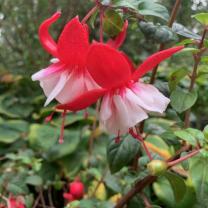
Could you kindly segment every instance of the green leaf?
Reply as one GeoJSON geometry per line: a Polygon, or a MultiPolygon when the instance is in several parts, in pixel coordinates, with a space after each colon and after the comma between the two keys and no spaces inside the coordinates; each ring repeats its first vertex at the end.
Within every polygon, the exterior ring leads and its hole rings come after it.
{"type": "Polygon", "coordinates": [[[166,21],[169,19],[169,16],[167,8],[160,4],[153,2],[155,1],[149,0],[139,0],[138,10],[140,14],[144,15],[148,15],[157,17],[161,18],[166,21]]]}
{"type": "MultiPolygon", "coordinates": [[[[208,64],[208,56],[202,56],[201,59],[201,63],[208,64]]],[[[208,73],[208,72],[207,71],[207,73],[208,73]]]]}
{"type": "MultiPolygon", "coordinates": [[[[172,29],[174,33],[175,32],[177,34],[187,38],[193,39],[196,40],[194,39],[198,40],[201,40],[201,36],[195,33],[194,33],[188,29],[183,25],[178,23],[173,23],[172,29]]],[[[190,40],[190,41],[194,42],[191,40],[190,40]]],[[[183,43],[186,44],[186,43],[187,42],[183,43]]]]}
{"type": "Polygon", "coordinates": [[[28,176],[26,179],[26,183],[34,186],[41,186],[43,182],[41,177],[37,175],[31,175],[33,176],[28,176]]]}
{"type": "Polygon", "coordinates": [[[111,175],[109,172],[104,179],[104,181],[107,187],[116,193],[120,193],[122,192],[122,188],[119,182],[119,178],[115,177],[117,176],[111,175]]]}
{"type": "Polygon", "coordinates": [[[180,55],[184,53],[187,53],[192,52],[190,53],[195,54],[199,52],[200,50],[196,48],[191,47],[193,48],[189,47],[186,47],[188,48],[185,48],[178,52],[179,55],[180,53],[180,55]]]}
{"type": "Polygon", "coordinates": [[[80,140],[79,136],[79,132],[74,130],[65,130],[64,133],[64,143],[62,144],[54,144],[46,154],[46,158],[50,161],[52,161],[56,160],[65,156],[73,153],[77,148],[79,144],[80,140]]]}
{"type": "Polygon", "coordinates": [[[105,14],[104,12],[103,25],[103,31],[111,37],[113,38],[114,37],[118,35],[122,30],[124,22],[123,21],[119,13],[115,11],[110,9],[111,10],[106,10],[105,14]]]}
{"type": "Polygon", "coordinates": [[[175,174],[170,172],[166,172],[165,176],[169,181],[171,185],[174,195],[175,199],[175,200],[178,204],[183,198],[186,192],[186,186],[184,180],[179,176],[175,174]]]}
{"type": "Polygon", "coordinates": [[[175,131],[174,134],[179,138],[185,141],[194,146],[198,145],[197,144],[197,140],[193,137],[195,136],[193,136],[188,132],[185,130],[177,130],[179,131],[175,131]]]}
{"type": "Polygon", "coordinates": [[[129,8],[135,10],[139,9],[137,8],[138,4],[138,1],[136,0],[113,0],[112,2],[113,6],[118,7],[122,7],[129,8]]]}
{"type": "Polygon", "coordinates": [[[197,155],[189,160],[190,164],[190,169],[189,171],[190,177],[192,181],[195,188],[197,197],[198,207],[206,207],[203,205],[207,205],[208,203],[208,158],[204,157],[200,154],[197,155]]]}
{"type": "Polygon", "coordinates": [[[192,128],[187,128],[186,131],[190,133],[199,143],[202,147],[203,146],[205,141],[205,136],[204,135],[200,130],[192,128]]]}
{"type": "Polygon", "coordinates": [[[153,183],[153,189],[155,194],[159,199],[160,200],[168,207],[171,208],[175,208],[175,199],[174,194],[169,181],[164,177],[159,177],[156,182],[153,183]]]}
{"type": "Polygon", "coordinates": [[[107,157],[111,172],[112,173],[118,172],[121,168],[129,164],[129,163],[135,156],[138,152],[140,147],[140,143],[136,140],[128,136],[129,137],[122,138],[120,142],[118,143],[115,142],[115,139],[111,139],[107,147],[107,157]]]}
{"type": "Polygon", "coordinates": [[[197,95],[196,91],[190,92],[186,92],[180,89],[177,89],[172,92],[170,97],[171,101],[171,105],[177,112],[181,113],[188,109],[194,105],[197,99],[197,95]]]}
{"type": "Polygon", "coordinates": [[[156,25],[151,22],[149,22],[141,21],[139,24],[141,30],[144,34],[147,39],[151,39],[158,43],[168,43],[172,41],[176,41],[177,39],[177,37],[175,33],[173,33],[171,29],[167,26],[159,25],[161,24],[156,24],[156,25]]]}
{"type": "Polygon", "coordinates": [[[194,42],[194,40],[192,39],[185,39],[180,42],[175,45],[181,46],[179,45],[182,45],[193,44],[194,42]]]}
{"type": "Polygon", "coordinates": [[[30,145],[33,148],[40,151],[46,151],[52,147],[56,142],[57,144],[58,136],[58,129],[56,129],[48,125],[38,124],[32,124],[30,127],[30,129],[28,137],[30,145]]]}
{"type": "Polygon", "coordinates": [[[2,143],[9,144],[14,142],[20,137],[20,133],[17,131],[9,128],[5,128],[2,124],[0,127],[0,142],[2,143]]]}
{"type": "Polygon", "coordinates": [[[14,194],[15,195],[27,194],[28,192],[29,191],[27,186],[25,182],[26,175],[24,174],[19,174],[21,175],[17,175],[17,176],[12,178],[9,182],[7,186],[7,191],[14,194]]]}
{"type": "Polygon", "coordinates": [[[207,124],[204,128],[203,133],[207,141],[208,139],[208,126],[207,124]]]}
{"type": "Polygon", "coordinates": [[[194,18],[202,24],[204,25],[208,25],[208,13],[199,13],[192,16],[194,18]]]}
{"type": "Polygon", "coordinates": [[[171,91],[175,90],[176,88],[176,87],[182,78],[183,79],[188,73],[188,71],[186,69],[182,68],[183,69],[178,69],[173,72],[170,76],[169,81],[169,87],[171,91]]]}

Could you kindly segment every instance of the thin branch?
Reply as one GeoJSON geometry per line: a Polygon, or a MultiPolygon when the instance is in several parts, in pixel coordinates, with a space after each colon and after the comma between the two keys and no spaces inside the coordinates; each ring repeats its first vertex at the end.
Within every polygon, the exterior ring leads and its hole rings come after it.
{"type": "Polygon", "coordinates": [[[198,149],[196,150],[195,150],[185,156],[173,161],[169,162],[168,165],[170,167],[174,166],[192,157],[199,153],[201,151],[198,149]]]}
{"type": "MultiPolygon", "coordinates": [[[[173,24],[176,18],[181,2],[181,0],[176,0],[173,8],[171,14],[170,18],[168,22],[168,27],[172,27],[173,24]]],[[[152,75],[150,80],[150,84],[154,84],[155,80],[156,80],[156,76],[158,68],[159,65],[157,65],[153,70],[152,75]]],[[[159,51],[163,50],[165,46],[164,44],[160,44],[159,51]]]]}
{"type": "Polygon", "coordinates": [[[97,5],[93,7],[82,20],[81,23],[83,23],[87,22],[88,19],[94,14],[98,7],[97,6],[97,5]]]}
{"type": "Polygon", "coordinates": [[[36,199],[32,208],[36,208],[37,207],[40,200],[40,192],[38,196],[36,199]]]}
{"type": "Polygon", "coordinates": [[[141,194],[140,194],[143,200],[145,207],[146,208],[152,208],[152,206],[149,201],[146,195],[142,192],[141,194]]]}
{"type": "MultiPolygon", "coordinates": [[[[199,49],[201,50],[196,54],[194,56],[194,64],[191,77],[191,82],[189,88],[189,92],[192,92],[194,88],[195,83],[197,76],[197,72],[199,64],[201,59],[201,55],[202,55],[204,51],[203,50],[201,51],[202,47],[203,49],[204,41],[206,36],[207,30],[207,28],[205,28],[203,32],[201,40],[198,46],[198,50],[199,49]]],[[[185,113],[185,118],[184,123],[185,121],[185,126],[186,128],[189,127],[190,123],[190,118],[191,108],[189,108],[185,113]]]]}
{"type": "Polygon", "coordinates": [[[121,208],[132,198],[138,193],[144,189],[145,187],[149,185],[155,181],[157,177],[155,176],[149,176],[151,175],[147,176],[142,180],[137,182],[129,192],[121,198],[114,208],[121,208]]]}

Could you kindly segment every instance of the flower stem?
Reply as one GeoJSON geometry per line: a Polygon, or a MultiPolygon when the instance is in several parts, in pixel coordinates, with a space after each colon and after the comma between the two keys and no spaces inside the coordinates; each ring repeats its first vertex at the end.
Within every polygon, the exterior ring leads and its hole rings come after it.
{"type": "Polygon", "coordinates": [[[100,7],[100,41],[102,44],[103,40],[103,18],[104,12],[103,8],[100,7]]]}
{"type": "Polygon", "coordinates": [[[137,133],[136,135],[133,131],[133,129],[130,129],[129,132],[132,136],[134,138],[138,140],[142,143],[144,149],[150,161],[153,160],[153,159],[150,152],[149,151],[144,141],[144,139],[137,133]]]}
{"type": "Polygon", "coordinates": [[[93,7],[86,15],[82,20],[81,23],[86,23],[89,18],[94,14],[98,7],[97,6],[97,5],[93,7]]]}
{"type": "MultiPolygon", "coordinates": [[[[173,8],[171,14],[170,18],[168,22],[168,27],[172,27],[173,24],[176,18],[181,2],[181,0],[176,0],[173,8]]],[[[153,70],[152,75],[150,80],[150,84],[154,84],[155,80],[156,80],[156,76],[158,68],[159,65],[157,65],[153,70]]],[[[163,50],[165,46],[164,44],[160,44],[159,51],[163,50]]]]}
{"type": "MultiPolygon", "coordinates": [[[[197,72],[199,64],[201,59],[201,54],[202,56],[203,51],[201,51],[202,48],[204,44],[204,40],[207,32],[207,28],[206,26],[203,32],[201,40],[198,46],[198,50],[199,49],[201,50],[196,54],[194,56],[194,64],[191,76],[191,80],[189,88],[189,92],[192,92],[194,88],[195,83],[197,76],[197,72]]],[[[189,128],[190,122],[190,117],[191,109],[190,107],[187,111],[186,109],[185,115],[185,119],[184,121],[186,129],[188,126],[189,128]]]]}
{"type": "Polygon", "coordinates": [[[200,152],[200,149],[199,149],[192,151],[192,152],[185,156],[173,161],[169,162],[168,161],[168,166],[171,167],[176,165],[194,156],[200,152]]]}

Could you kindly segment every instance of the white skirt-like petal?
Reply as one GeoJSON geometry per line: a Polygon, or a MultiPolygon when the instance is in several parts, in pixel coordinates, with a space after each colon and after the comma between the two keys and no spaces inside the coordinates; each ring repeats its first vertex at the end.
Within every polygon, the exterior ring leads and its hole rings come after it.
{"type": "Polygon", "coordinates": [[[115,134],[123,134],[128,132],[130,128],[134,127],[138,123],[148,118],[147,112],[152,111],[161,113],[165,111],[170,100],[163,95],[152,85],[142,83],[138,82],[138,83],[133,84],[131,88],[125,88],[122,93],[108,94],[104,96],[102,102],[100,112],[100,122],[103,127],[109,132],[115,134]]]}
{"type": "Polygon", "coordinates": [[[42,88],[47,98],[47,99],[44,106],[48,105],[53,99],[56,99],[59,103],[64,104],[65,104],[71,101],[80,95],[89,90],[96,89],[100,88],[92,78],[88,71],[86,70],[77,70],[77,68],[75,68],[71,70],[67,70],[64,66],[57,63],[55,63],[48,67],[48,68],[41,70],[33,75],[32,78],[34,81],[36,80],[40,81],[40,85],[42,88]]]}

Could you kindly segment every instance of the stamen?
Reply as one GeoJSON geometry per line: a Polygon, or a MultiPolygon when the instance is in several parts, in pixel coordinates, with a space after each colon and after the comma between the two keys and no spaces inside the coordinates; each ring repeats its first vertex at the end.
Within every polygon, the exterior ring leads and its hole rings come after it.
{"type": "Polygon", "coordinates": [[[114,143],[119,144],[121,140],[120,135],[120,131],[119,129],[117,137],[113,140],[116,142],[114,143]]]}
{"type": "Polygon", "coordinates": [[[49,116],[45,117],[45,121],[44,119],[45,123],[47,123],[51,122],[52,118],[53,120],[53,116],[55,112],[54,110],[49,116]]]}
{"type": "Polygon", "coordinates": [[[68,111],[64,110],[64,112],[62,114],[62,121],[60,135],[59,140],[59,144],[62,144],[64,141],[64,128],[65,124],[66,112],[68,111]]]}

